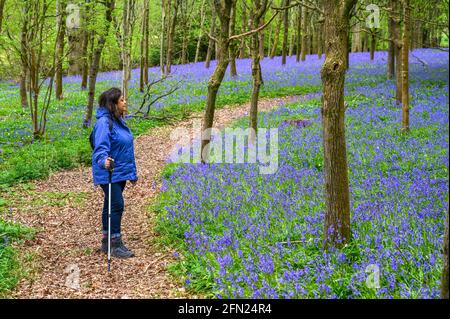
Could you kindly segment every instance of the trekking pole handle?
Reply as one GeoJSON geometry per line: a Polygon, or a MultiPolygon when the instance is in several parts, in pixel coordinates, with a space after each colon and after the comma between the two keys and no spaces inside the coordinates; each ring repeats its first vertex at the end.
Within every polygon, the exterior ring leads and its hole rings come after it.
{"type": "Polygon", "coordinates": [[[109,164],[109,169],[108,169],[111,174],[114,170],[115,164],[115,162],[113,158],[109,156],[108,158],[110,159],[109,162],[110,166],[109,164]]]}

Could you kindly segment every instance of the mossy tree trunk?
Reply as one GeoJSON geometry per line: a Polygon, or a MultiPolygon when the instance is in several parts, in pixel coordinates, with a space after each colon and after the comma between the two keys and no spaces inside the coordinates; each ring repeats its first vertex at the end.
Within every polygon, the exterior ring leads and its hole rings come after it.
{"type": "Polygon", "coordinates": [[[346,68],[347,40],[349,36],[349,18],[350,12],[356,3],[356,0],[329,0],[324,3],[325,33],[325,50],[326,58],[321,71],[321,76],[323,84],[323,101],[322,112],[324,155],[325,196],[326,202],[325,212],[324,241],[325,246],[338,246],[348,242],[350,238],[350,212],[348,172],[344,117],[345,113],[344,98],[344,87],[346,68]]]}

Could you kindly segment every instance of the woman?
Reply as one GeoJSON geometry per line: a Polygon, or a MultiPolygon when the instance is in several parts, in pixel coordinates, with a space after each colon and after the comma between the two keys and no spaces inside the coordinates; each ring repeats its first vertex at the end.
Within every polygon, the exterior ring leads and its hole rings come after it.
{"type": "Polygon", "coordinates": [[[109,170],[112,161],[115,164],[112,173],[111,196],[111,255],[116,257],[123,258],[133,257],[134,253],[125,246],[122,240],[121,231],[121,222],[124,206],[123,191],[128,180],[134,185],[138,180],[134,155],[133,136],[126,124],[123,117],[127,109],[127,105],[120,89],[116,88],[112,88],[100,94],[99,101],[99,105],[96,115],[97,120],[94,129],[94,150],[92,156],[92,167],[94,186],[100,185],[104,192],[104,202],[102,214],[103,235],[102,242],[102,251],[106,253],[108,249],[108,212],[109,170]],[[112,128],[110,131],[110,120],[112,123],[112,128]]]}

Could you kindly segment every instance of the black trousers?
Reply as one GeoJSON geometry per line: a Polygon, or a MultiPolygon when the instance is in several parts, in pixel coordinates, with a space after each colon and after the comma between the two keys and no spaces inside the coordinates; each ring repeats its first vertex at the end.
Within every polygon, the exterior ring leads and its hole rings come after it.
{"type": "MultiPolygon", "coordinates": [[[[124,209],[123,191],[126,184],[126,180],[121,182],[113,183],[111,185],[111,236],[116,237],[120,235],[121,231],[121,221],[124,209]]],[[[107,235],[108,229],[108,200],[109,184],[100,184],[104,192],[104,203],[102,213],[102,225],[103,233],[107,235]]]]}

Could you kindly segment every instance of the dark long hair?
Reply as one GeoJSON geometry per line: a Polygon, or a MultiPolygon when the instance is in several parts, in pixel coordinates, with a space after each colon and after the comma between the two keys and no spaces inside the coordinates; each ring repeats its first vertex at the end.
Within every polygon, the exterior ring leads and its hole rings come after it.
{"type": "Polygon", "coordinates": [[[99,97],[98,102],[99,106],[108,109],[110,113],[114,118],[118,119],[121,115],[118,109],[117,110],[117,105],[119,100],[122,95],[122,93],[120,89],[115,87],[113,87],[103,92],[99,97]]]}

